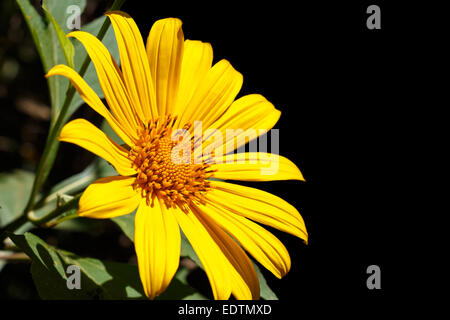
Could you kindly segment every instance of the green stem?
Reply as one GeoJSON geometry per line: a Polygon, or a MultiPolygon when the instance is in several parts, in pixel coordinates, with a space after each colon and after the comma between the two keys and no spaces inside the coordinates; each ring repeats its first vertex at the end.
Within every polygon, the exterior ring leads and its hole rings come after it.
{"type": "MultiPolygon", "coordinates": [[[[32,215],[33,211],[28,212],[28,214],[21,216],[17,219],[13,221],[1,229],[0,236],[0,240],[6,238],[9,232],[13,232],[29,221],[38,226],[43,226],[43,225],[57,217],[71,209],[75,208],[78,203],[82,193],[79,193],[70,200],[64,204],[58,207],[44,216],[37,218],[32,215]]],[[[2,244],[0,244],[0,247],[2,247],[2,244]]]]}
{"type": "MultiPolygon", "coordinates": [[[[50,170],[55,160],[59,144],[57,138],[64,124],[64,120],[75,93],[75,88],[71,86],[67,89],[65,101],[55,123],[51,128],[47,138],[43,153],[39,163],[30,196],[26,206],[21,216],[8,225],[0,229],[0,242],[6,237],[6,231],[11,232],[16,230],[28,221],[27,217],[28,213],[32,210],[39,190],[46,180],[50,170]]],[[[106,18],[100,30],[97,35],[97,38],[101,41],[106,33],[110,25],[110,20],[106,18]]],[[[82,77],[83,77],[90,63],[89,55],[87,55],[78,73],[82,77]]],[[[126,0],[115,0],[110,10],[118,10],[126,0]]],[[[54,211],[48,214],[54,214],[54,211]]],[[[44,219],[47,216],[45,216],[40,219],[44,219]]]]}
{"type": "Polygon", "coordinates": [[[29,212],[27,217],[29,221],[30,221],[36,225],[40,226],[52,220],[70,209],[75,207],[77,205],[82,193],[80,193],[76,195],[70,200],[64,204],[58,207],[44,216],[42,217],[37,218],[32,215],[32,211],[29,212]]]}

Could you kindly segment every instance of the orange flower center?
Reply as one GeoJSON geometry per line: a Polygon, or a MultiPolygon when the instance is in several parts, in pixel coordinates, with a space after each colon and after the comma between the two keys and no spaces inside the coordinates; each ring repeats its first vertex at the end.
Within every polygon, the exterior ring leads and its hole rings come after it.
{"type": "MultiPolygon", "coordinates": [[[[186,137],[182,135],[172,134],[176,117],[166,116],[163,120],[159,119],[151,122],[139,132],[139,139],[129,152],[129,157],[138,173],[133,184],[134,189],[140,189],[141,195],[147,199],[147,204],[153,206],[155,197],[163,200],[168,207],[177,207],[187,211],[187,206],[193,202],[204,203],[204,195],[210,187],[210,182],[206,179],[214,175],[206,162],[194,163],[194,141],[190,138],[186,144],[186,137]]],[[[183,129],[188,130],[191,125],[185,125],[183,129]]]]}

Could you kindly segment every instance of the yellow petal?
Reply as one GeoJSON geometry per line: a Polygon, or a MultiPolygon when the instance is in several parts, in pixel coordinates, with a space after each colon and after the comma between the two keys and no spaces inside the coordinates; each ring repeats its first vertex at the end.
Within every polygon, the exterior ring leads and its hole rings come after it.
{"type": "Polygon", "coordinates": [[[227,60],[222,60],[217,63],[209,70],[204,79],[197,88],[185,108],[182,118],[181,123],[194,123],[194,121],[202,121],[203,130],[207,128],[222,115],[225,111],[230,106],[242,87],[243,77],[239,72],[235,70],[227,60]]]}
{"type": "Polygon", "coordinates": [[[253,220],[291,234],[300,238],[307,243],[308,239],[308,235],[304,221],[299,212],[291,205],[282,199],[270,193],[257,189],[219,181],[211,181],[212,188],[208,193],[208,199],[223,208],[253,220]]]}
{"type": "Polygon", "coordinates": [[[84,46],[96,69],[97,75],[106,100],[114,115],[129,133],[135,135],[138,128],[142,126],[142,121],[145,119],[140,119],[132,106],[132,102],[130,98],[122,77],[122,73],[114,59],[103,44],[94,36],[86,32],[79,31],[75,31],[68,34],[68,37],[73,37],[79,40],[84,46]]]}
{"type": "Polygon", "coordinates": [[[67,77],[85,102],[106,119],[113,129],[119,136],[124,142],[130,146],[133,145],[133,139],[135,142],[137,137],[128,134],[123,128],[121,124],[109,111],[97,95],[86,82],[82,79],[78,73],[71,68],[65,65],[58,65],[54,67],[47,73],[46,77],[50,77],[55,75],[59,75],[67,77]]]}
{"type": "MultiPolygon", "coordinates": [[[[219,206],[212,200],[206,204],[204,211],[221,227],[232,236],[260,263],[277,277],[280,278],[287,274],[290,268],[291,264],[289,253],[283,244],[271,233],[262,227],[246,218],[235,213],[223,206],[219,206]]],[[[225,197],[222,201],[229,201],[225,197]]]]}
{"type": "MultiPolygon", "coordinates": [[[[224,144],[224,149],[222,154],[226,154],[236,149],[270,130],[276,123],[280,116],[281,112],[274,107],[270,102],[261,95],[257,94],[251,94],[242,97],[232,103],[232,104],[219,119],[209,126],[210,129],[216,129],[221,131],[224,140],[220,141],[214,142],[214,148],[224,144]]],[[[205,135],[203,140],[208,141],[209,137],[205,135]]],[[[206,142],[204,147],[210,143],[206,142]]]]}
{"type": "Polygon", "coordinates": [[[158,115],[157,110],[154,89],[148,60],[143,40],[139,30],[133,19],[126,13],[119,11],[112,11],[105,14],[110,18],[115,34],[120,54],[121,69],[122,69],[124,81],[139,117],[147,123],[152,118],[156,119],[158,115]]]}
{"type": "Polygon", "coordinates": [[[82,119],[76,119],[66,124],[62,129],[59,137],[57,138],[61,141],[72,143],[77,145],[101,157],[113,165],[114,167],[120,175],[127,176],[133,175],[137,173],[132,167],[132,163],[129,159],[127,150],[120,146],[104,134],[103,132],[86,120],[82,119]]]}
{"type": "Polygon", "coordinates": [[[183,55],[184,39],[181,20],[174,18],[168,18],[156,21],[153,25],[148,36],[146,48],[151,70],[152,78],[155,88],[158,111],[161,116],[173,113],[175,107],[179,82],[182,59],[183,55]]]}
{"type": "Polygon", "coordinates": [[[259,152],[252,152],[250,153],[242,153],[227,155],[219,158],[215,158],[215,164],[210,165],[212,170],[218,170],[214,173],[214,177],[224,180],[258,181],[292,180],[300,180],[305,181],[300,171],[295,164],[286,158],[278,155],[259,152]]]}
{"type": "Polygon", "coordinates": [[[104,219],[111,218],[130,213],[135,210],[139,203],[141,198],[138,193],[133,190],[132,184],[136,178],[133,177],[114,176],[99,179],[87,187],[80,199],[79,204],[78,215],[91,218],[100,219],[104,219]]]}
{"type": "Polygon", "coordinates": [[[194,208],[197,217],[202,223],[219,246],[225,256],[231,264],[230,268],[232,275],[232,292],[236,299],[243,300],[259,299],[260,295],[260,290],[259,281],[254,267],[251,261],[240,246],[226,233],[217,225],[207,212],[212,212],[208,206],[198,205],[200,206],[194,208]]]}
{"type": "Polygon", "coordinates": [[[163,203],[162,206],[156,197],[152,207],[146,204],[146,199],[142,199],[136,214],[135,221],[135,248],[137,256],[139,272],[140,276],[146,295],[151,299],[160,294],[167,288],[179,266],[180,251],[181,241],[179,227],[173,213],[179,209],[167,209],[163,203]]]}
{"type": "Polygon", "coordinates": [[[207,275],[211,285],[213,293],[215,299],[221,300],[225,300],[230,297],[232,288],[230,281],[230,264],[225,257],[217,243],[213,239],[206,229],[193,212],[186,213],[178,210],[175,213],[178,223],[195,251],[201,262],[207,275]]]}
{"type": "MultiPolygon", "coordinates": [[[[211,67],[212,66],[213,54],[212,46],[210,44],[199,41],[185,40],[184,47],[183,57],[180,75],[180,78],[176,108],[173,112],[175,114],[182,114],[187,104],[190,100],[196,89],[203,80],[211,67]]],[[[185,124],[180,122],[181,126],[185,124]]]]}

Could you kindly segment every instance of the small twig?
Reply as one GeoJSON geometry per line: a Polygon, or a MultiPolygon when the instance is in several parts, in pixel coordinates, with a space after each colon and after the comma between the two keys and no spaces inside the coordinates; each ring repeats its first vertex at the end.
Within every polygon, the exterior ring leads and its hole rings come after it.
{"type": "Polygon", "coordinates": [[[0,253],[0,260],[11,261],[27,261],[31,259],[24,253],[22,252],[17,252],[5,251],[1,250],[0,253]]]}

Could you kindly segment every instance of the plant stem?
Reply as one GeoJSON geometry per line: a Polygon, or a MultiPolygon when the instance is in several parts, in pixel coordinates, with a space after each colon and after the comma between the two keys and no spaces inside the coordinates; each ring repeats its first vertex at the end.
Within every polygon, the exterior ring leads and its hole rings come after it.
{"type": "Polygon", "coordinates": [[[76,206],[82,194],[80,193],[76,195],[70,200],[64,204],[58,207],[49,213],[42,217],[38,218],[34,217],[31,215],[32,211],[31,210],[28,214],[28,220],[35,224],[40,226],[48,222],[57,217],[63,213],[76,206]]]}
{"type": "MultiPolygon", "coordinates": [[[[33,208],[38,191],[45,182],[56,157],[59,144],[57,138],[64,123],[66,115],[75,93],[75,88],[71,86],[67,89],[65,101],[55,123],[51,128],[47,138],[45,147],[37,169],[30,196],[26,206],[21,216],[6,226],[0,229],[0,241],[3,241],[7,232],[13,232],[16,230],[28,221],[27,215],[33,208]]],[[[106,18],[100,30],[97,35],[97,38],[101,41],[106,33],[110,25],[110,20],[106,18]]],[[[90,57],[87,55],[78,73],[82,77],[83,77],[90,63],[90,57]]],[[[110,10],[119,10],[125,1],[126,0],[115,0],[110,10]]],[[[55,211],[59,214],[63,213],[55,210],[48,214],[53,220],[55,212],[55,211]]],[[[38,220],[45,220],[47,216],[46,215],[38,220]]],[[[35,223],[46,223],[49,219],[44,222],[39,221],[35,223]]]]}

